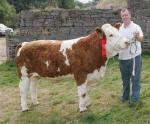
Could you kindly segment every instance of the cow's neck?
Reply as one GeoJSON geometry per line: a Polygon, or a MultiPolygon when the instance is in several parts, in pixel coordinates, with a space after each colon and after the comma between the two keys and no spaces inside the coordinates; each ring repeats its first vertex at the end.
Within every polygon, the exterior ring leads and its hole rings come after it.
{"type": "Polygon", "coordinates": [[[101,65],[104,66],[105,66],[105,65],[107,59],[106,54],[106,50],[105,45],[106,47],[106,41],[104,41],[105,40],[107,39],[103,39],[103,40],[103,42],[100,38],[100,34],[95,31],[96,32],[94,32],[87,36],[87,38],[86,42],[92,42],[90,43],[96,47],[91,47],[96,49],[91,51],[96,51],[99,57],[101,65]],[[103,50],[103,54],[102,52],[103,50]]]}

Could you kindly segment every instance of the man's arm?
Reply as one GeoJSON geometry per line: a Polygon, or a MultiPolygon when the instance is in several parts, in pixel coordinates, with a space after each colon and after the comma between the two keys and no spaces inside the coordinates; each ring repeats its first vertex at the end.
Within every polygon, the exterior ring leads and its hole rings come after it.
{"type": "Polygon", "coordinates": [[[135,39],[138,41],[143,42],[143,37],[139,37],[135,39]]]}

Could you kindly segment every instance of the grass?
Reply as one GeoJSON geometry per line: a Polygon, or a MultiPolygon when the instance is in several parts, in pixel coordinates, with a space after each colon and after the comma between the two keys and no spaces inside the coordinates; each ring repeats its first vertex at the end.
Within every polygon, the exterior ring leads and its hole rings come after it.
{"type": "Polygon", "coordinates": [[[6,86],[17,86],[18,85],[18,81],[19,81],[17,77],[16,70],[16,68],[14,62],[8,61],[7,62],[0,65],[0,85],[3,86],[3,85],[6,86]]]}
{"type": "Polygon", "coordinates": [[[0,104],[1,102],[0,109],[0,124],[142,124],[150,124],[150,84],[149,86],[150,78],[150,54],[143,54],[143,65],[141,83],[141,96],[139,102],[135,108],[128,108],[128,101],[124,104],[120,104],[119,99],[120,94],[121,96],[121,91],[122,87],[118,65],[118,61],[113,59],[109,61],[108,66],[105,77],[94,87],[92,87],[90,94],[92,104],[88,110],[88,111],[83,113],[79,113],[78,107],[78,103],[77,90],[75,82],[72,76],[61,77],[53,79],[42,79],[38,86],[38,96],[40,104],[34,108],[31,103],[30,96],[28,101],[29,105],[30,111],[23,113],[20,110],[20,99],[18,85],[18,79],[16,75],[16,70],[14,62],[7,62],[0,65],[0,104]]]}

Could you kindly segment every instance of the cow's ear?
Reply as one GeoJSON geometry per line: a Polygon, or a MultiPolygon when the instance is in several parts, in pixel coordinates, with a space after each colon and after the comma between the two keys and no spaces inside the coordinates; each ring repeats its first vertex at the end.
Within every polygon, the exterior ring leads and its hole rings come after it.
{"type": "Polygon", "coordinates": [[[119,29],[122,24],[123,23],[118,22],[114,24],[113,27],[114,27],[119,30],[119,29]]]}
{"type": "Polygon", "coordinates": [[[97,33],[102,33],[103,32],[101,28],[100,27],[96,27],[96,29],[95,29],[97,33]]]}
{"type": "Polygon", "coordinates": [[[97,33],[101,34],[100,35],[100,39],[103,39],[101,38],[105,37],[105,33],[103,31],[100,27],[96,27],[96,29],[95,29],[97,33]]]}

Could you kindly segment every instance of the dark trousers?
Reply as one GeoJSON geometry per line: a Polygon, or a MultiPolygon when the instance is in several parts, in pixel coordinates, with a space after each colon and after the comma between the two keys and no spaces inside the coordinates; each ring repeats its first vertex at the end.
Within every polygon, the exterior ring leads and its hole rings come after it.
{"type": "Polygon", "coordinates": [[[122,98],[124,99],[128,99],[130,95],[130,82],[132,82],[132,89],[131,98],[131,102],[137,102],[138,99],[140,95],[140,86],[141,70],[142,63],[141,60],[141,55],[136,56],[134,59],[124,60],[120,60],[120,67],[121,75],[123,83],[123,93],[122,98]],[[133,70],[134,69],[135,73],[134,75],[132,74],[133,70]],[[134,67],[133,69],[134,64],[133,64],[134,62],[135,60],[135,69],[134,67]]]}

